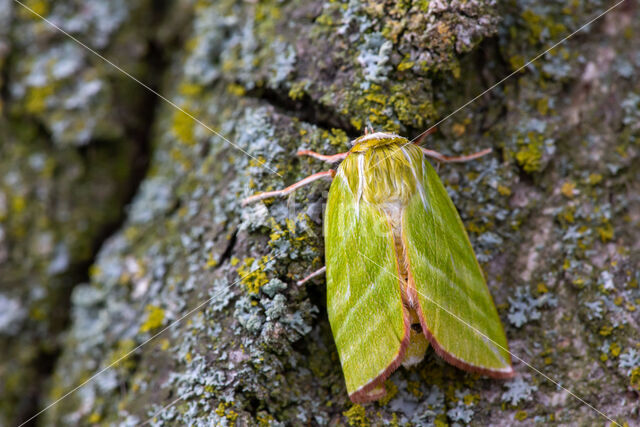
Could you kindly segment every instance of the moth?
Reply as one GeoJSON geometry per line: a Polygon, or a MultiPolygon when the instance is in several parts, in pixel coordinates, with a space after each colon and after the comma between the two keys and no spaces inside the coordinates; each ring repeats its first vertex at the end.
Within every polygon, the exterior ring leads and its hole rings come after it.
{"type": "Polygon", "coordinates": [[[297,152],[330,163],[341,162],[337,168],[314,174],[282,190],[260,193],[245,199],[244,204],[277,196],[284,196],[309,183],[322,178],[332,179],[324,216],[325,266],[301,282],[326,271],[328,315],[350,398],[353,402],[362,403],[379,399],[386,394],[384,382],[400,365],[413,366],[422,360],[429,345],[446,361],[463,370],[496,378],[511,378],[514,374],[506,338],[500,319],[461,219],[445,188],[425,155],[444,162],[468,161],[489,153],[490,149],[467,156],[449,157],[421,147],[396,134],[369,131],[353,141],[349,152],[328,155],[305,150],[297,152]]]}

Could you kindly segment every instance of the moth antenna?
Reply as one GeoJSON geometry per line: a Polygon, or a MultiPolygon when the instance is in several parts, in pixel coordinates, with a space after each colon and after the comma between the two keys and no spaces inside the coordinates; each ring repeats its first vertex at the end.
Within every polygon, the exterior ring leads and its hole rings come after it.
{"type": "Polygon", "coordinates": [[[432,126],[432,127],[428,129],[422,133],[416,138],[414,143],[417,145],[421,145],[424,141],[426,137],[436,132],[437,130],[437,126],[432,126]]]}
{"type": "Polygon", "coordinates": [[[433,158],[441,162],[450,163],[458,163],[470,161],[486,155],[492,152],[492,147],[469,155],[457,156],[446,156],[438,152],[421,147],[420,148],[425,155],[433,158]]]}

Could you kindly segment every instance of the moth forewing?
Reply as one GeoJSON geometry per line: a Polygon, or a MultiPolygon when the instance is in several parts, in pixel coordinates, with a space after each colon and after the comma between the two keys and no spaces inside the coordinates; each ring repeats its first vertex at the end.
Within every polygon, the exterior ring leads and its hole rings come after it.
{"type": "Polygon", "coordinates": [[[325,216],[325,259],[327,267],[327,303],[329,319],[342,366],[349,395],[354,402],[364,402],[379,398],[384,394],[383,382],[402,362],[410,336],[410,319],[403,305],[402,292],[397,274],[399,268],[394,245],[393,231],[383,211],[360,196],[366,181],[363,176],[349,177],[344,172],[352,167],[351,162],[360,162],[355,155],[341,164],[329,192],[325,216]],[[366,256],[359,255],[365,250],[366,256]],[[387,271],[397,272],[390,275],[387,271]],[[371,230],[380,230],[374,234],[371,230]]]}
{"type": "Polygon", "coordinates": [[[422,167],[424,171],[422,186],[426,194],[426,199],[414,197],[407,206],[403,218],[403,241],[408,253],[409,280],[412,284],[411,289],[415,289],[417,300],[416,309],[424,332],[437,353],[449,362],[462,369],[498,378],[506,378],[513,375],[507,341],[496,309],[462,222],[453,204],[435,171],[428,162],[422,161],[422,167]]]}

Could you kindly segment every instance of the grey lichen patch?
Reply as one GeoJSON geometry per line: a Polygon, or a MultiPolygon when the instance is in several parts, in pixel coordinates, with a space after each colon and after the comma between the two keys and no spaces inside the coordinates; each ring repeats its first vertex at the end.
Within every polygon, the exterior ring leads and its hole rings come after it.
{"type": "Polygon", "coordinates": [[[132,172],[130,166],[135,154],[134,146],[115,141],[113,146],[100,145],[90,148],[82,155],[72,148],[57,148],[51,145],[45,136],[33,124],[18,120],[9,123],[0,117],[0,177],[0,274],[0,292],[2,303],[2,331],[0,335],[0,346],[5,349],[0,357],[2,417],[0,423],[16,423],[16,418],[28,415],[15,410],[30,411],[36,409],[25,402],[34,401],[39,392],[37,384],[47,372],[39,359],[46,358],[53,361],[61,343],[58,335],[66,323],[70,289],[84,273],[79,266],[84,266],[92,257],[95,246],[107,227],[117,221],[127,196],[127,184],[132,172]]]}
{"type": "Polygon", "coordinates": [[[521,402],[531,401],[533,397],[533,393],[537,391],[537,387],[524,380],[523,378],[518,378],[509,382],[505,383],[505,387],[506,391],[501,395],[501,400],[508,403],[513,406],[517,406],[521,402]]]}
{"type": "MultiPolygon", "coordinates": [[[[115,94],[105,77],[115,74],[108,64],[98,60],[96,65],[92,65],[96,58],[79,44],[60,35],[59,31],[45,23],[24,8],[16,6],[13,37],[15,49],[20,49],[23,53],[13,65],[10,77],[10,90],[14,113],[34,116],[43,122],[51,134],[53,141],[62,145],[70,144],[83,145],[96,138],[109,138],[123,134],[122,125],[117,121],[110,107],[119,101],[113,99],[115,94]]],[[[114,34],[129,17],[130,11],[125,1],[110,2],[96,2],[85,8],[58,3],[38,2],[34,10],[71,34],[80,37],[94,49],[102,50],[108,46],[114,34]]]]}
{"type": "Polygon", "coordinates": [[[557,306],[557,301],[552,294],[546,292],[538,297],[532,297],[529,291],[519,286],[516,290],[514,297],[509,297],[509,313],[507,317],[512,325],[519,328],[526,323],[535,320],[541,319],[541,313],[539,309],[545,306],[551,308],[557,306]]]}

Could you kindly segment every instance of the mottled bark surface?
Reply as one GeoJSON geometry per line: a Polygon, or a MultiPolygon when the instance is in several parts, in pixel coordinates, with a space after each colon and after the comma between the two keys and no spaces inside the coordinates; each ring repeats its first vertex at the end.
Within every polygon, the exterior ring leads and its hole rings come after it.
{"type": "Polygon", "coordinates": [[[388,381],[389,398],[362,407],[349,402],[327,318],[323,277],[297,287],[294,282],[323,265],[322,214],[329,183],[320,181],[286,198],[241,208],[240,199],[255,192],[279,188],[327,167],[318,161],[295,158],[296,149],[309,148],[329,154],[344,151],[365,126],[415,136],[613,4],[603,2],[457,1],[347,2],[297,1],[241,2],[225,1],[28,1],[28,5],[152,87],[229,140],[221,139],[9,0],[0,1],[0,425],[11,425],[27,418],[113,362],[119,362],[35,419],[40,425],[137,424],[148,420],[155,425],[344,425],[521,424],[604,425],[610,422],[525,365],[524,360],[621,424],[639,425],[640,353],[640,163],[640,18],[636,0],[630,0],[439,126],[427,145],[446,154],[468,153],[491,146],[495,152],[472,163],[440,166],[438,170],[467,228],[510,340],[517,377],[508,382],[478,378],[447,365],[430,351],[417,369],[399,369],[388,381]],[[192,314],[148,343],[149,338],[198,307],[192,314]]]}

